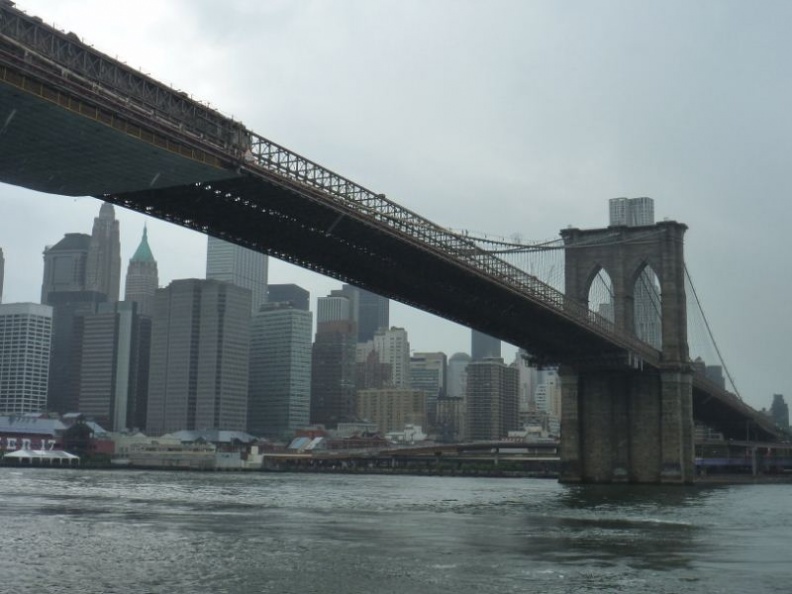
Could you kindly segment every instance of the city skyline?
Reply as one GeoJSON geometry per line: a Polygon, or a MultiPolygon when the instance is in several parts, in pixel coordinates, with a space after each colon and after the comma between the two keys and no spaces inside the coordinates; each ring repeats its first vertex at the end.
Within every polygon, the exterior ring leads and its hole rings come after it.
{"type": "MultiPolygon", "coordinates": [[[[682,3],[566,7],[552,3],[508,4],[496,12],[472,4],[458,8],[442,3],[422,9],[425,26],[413,31],[414,12],[391,4],[341,7],[230,4],[221,10],[199,3],[172,2],[143,12],[123,3],[111,6],[88,1],[19,0],[17,6],[168,83],[211,104],[256,131],[450,228],[545,240],[570,224],[583,228],[605,226],[607,199],[622,196],[653,196],[658,220],[671,218],[688,224],[687,261],[724,357],[745,400],[759,409],[773,393],[791,392],[792,380],[785,369],[784,337],[790,332],[792,321],[781,315],[786,288],[776,271],[786,269],[784,234],[774,228],[788,217],[783,197],[791,187],[785,173],[789,122],[785,114],[790,92],[783,55],[790,43],[783,28],[791,8],[771,1],[757,11],[735,2],[724,2],[715,21],[707,6],[682,3]],[[265,30],[271,50],[262,58],[253,40],[265,30]],[[747,321],[733,314],[753,308],[758,298],[760,314],[747,321]],[[474,30],[488,40],[474,49],[466,42],[474,30]],[[197,45],[198,53],[186,61],[181,47],[197,45]],[[444,27],[449,9],[456,15],[455,27],[444,27]],[[149,30],[176,30],[178,35],[148,35],[149,30]],[[361,55],[360,43],[377,50],[361,55]],[[738,235],[756,240],[734,242],[738,235]],[[316,54],[332,59],[332,68],[316,54]],[[409,43],[400,42],[409,29],[409,43]]],[[[0,222],[0,240],[5,256],[4,302],[36,301],[41,249],[68,229],[89,230],[68,222],[96,212],[94,200],[44,196],[3,185],[4,208],[13,215],[0,222]]],[[[152,246],[161,263],[162,284],[177,278],[201,277],[203,237],[151,222],[152,246]]],[[[392,323],[409,329],[415,349],[449,353],[466,350],[469,331],[393,304],[392,323]]],[[[314,298],[338,287],[338,283],[272,262],[271,281],[308,287],[314,298]]],[[[118,210],[123,234],[140,236],[144,218],[118,210]]],[[[122,245],[123,262],[133,253],[122,245]]]]}
{"type": "MultiPolygon", "coordinates": [[[[206,263],[208,259],[208,247],[205,251],[203,262],[204,274],[190,275],[180,275],[178,270],[173,269],[167,253],[155,259],[152,254],[159,251],[158,242],[160,238],[167,240],[169,233],[190,233],[172,224],[142,216],[137,213],[123,211],[126,214],[142,220],[141,235],[136,236],[121,225],[120,230],[121,244],[121,261],[129,265],[134,262],[139,265],[139,261],[150,262],[155,271],[160,267],[171,271],[172,278],[160,278],[157,288],[165,288],[172,280],[206,279],[206,263]]],[[[287,284],[300,284],[290,281],[295,277],[309,276],[314,286],[330,286],[328,293],[334,293],[336,297],[347,296],[355,289],[337,280],[306,271],[268,257],[269,262],[276,262],[282,268],[280,280],[287,284]]],[[[459,340],[446,340],[442,342],[451,349],[434,349],[451,357],[455,353],[470,353],[470,329],[419,311],[399,303],[395,302],[397,312],[402,315],[417,313],[421,316],[437,320],[451,328],[455,327],[459,340]]],[[[64,231],[62,239],[48,248],[64,245],[69,249],[80,239],[79,248],[88,251],[91,235],[84,231],[64,231]]],[[[130,280],[127,268],[121,276],[120,294],[126,299],[130,280]]],[[[310,290],[310,300],[309,311],[318,312],[318,298],[325,297],[310,290]]],[[[99,218],[98,214],[102,207],[108,205],[98,200],[92,200],[88,203],[95,207],[94,219],[99,218]]],[[[511,347],[511,351],[507,351],[506,359],[511,361],[516,353],[516,347],[503,343],[506,348],[511,347]]],[[[414,343],[411,347],[411,352],[433,350],[414,343]]],[[[36,298],[21,300],[17,298],[12,303],[40,303],[36,298]]],[[[87,217],[83,228],[87,229],[92,219],[87,217]]],[[[87,256],[85,256],[85,267],[87,272],[87,256]]],[[[13,294],[19,296],[17,289],[13,294]]],[[[314,328],[317,321],[315,315],[314,328]]],[[[430,344],[438,344],[437,340],[430,344]]],[[[42,272],[45,266],[42,262],[42,272]]],[[[409,333],[412,328],[406,328],[409,333]]],[[[191,233],[192,235],[207,236],[191,233]]],[[[6,257],[6,269],[8,265],[6,257]]]]}

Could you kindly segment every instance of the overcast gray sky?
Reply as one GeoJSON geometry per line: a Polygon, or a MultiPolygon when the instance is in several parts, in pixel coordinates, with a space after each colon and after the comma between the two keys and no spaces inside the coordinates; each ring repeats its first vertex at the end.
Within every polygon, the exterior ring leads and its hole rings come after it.
{"type": "MultiPolygon", "coordinates": [[[[787,228],[791,219],[792,71],[791,3],[782,1],[579,1],[349,0],[329,1],[189,0],[17,0],[17,6],[68,32],[245,123],[249,128],[448,227],[529,239],[551,239],[567,224],[583,228],[606,226],[608,198],[649,196],[655,199],[656,216],[687,223],[686,260],[722,353],[744,399],[758,408],[769,406],[774,391],[792,395],[788,340],[792,332],[787,228]]],[[[59,198],[0,184],[0,243],[6,258],[5,302],[39,300],[43,249],[69,232],[89,232],[100,204],[91,198],[59,198]]],[[[150,219],[149,235],[163,285],[177,278],[204,276],[205,237],[150,219]]],[[[391,323],[406,327],[414,350],[469,351],[469,331],[402,306],[392,307],[391,323]]],[[[271,259],[270,283],[296,282],[311,290],[313,300],[339,284],[271,259]]],[[[120,211],[124,269],[139,240],[144,220],[140,215],[120,211]]]]}

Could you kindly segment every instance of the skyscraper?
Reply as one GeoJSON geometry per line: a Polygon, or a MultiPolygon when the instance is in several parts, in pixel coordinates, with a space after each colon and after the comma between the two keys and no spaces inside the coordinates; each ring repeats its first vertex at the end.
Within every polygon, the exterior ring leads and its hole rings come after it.
{"type": "Polygon", "coordinates": [[[465,398],[467,390],[467,368],[472,358],[466,353],[459,352],[451,356],[448,362],[447,373],[448,374],[446,392],[449,397],[456,397],[465,398]]]}
{"type": "Polygon", "coordinates": [[[311,408],[310,419],[312,423],[324,424],[328,427],[336,427],[338,423],[355,421],[357,417],[355,380],[356,364],[357,328],[353,318],[353,308],[348,298],[334,291],[331,295],[317,299],[317,329],[312,350],[311,393],[311,408]]]}
{"type": "Polygon", "coordinates": [[[528,358],[528,353],[523,349],[519,349],[511,365],[518,370],[518,407],[521,417],[527,412],[535,408],[534,390],[537,384],[538,372],[537,368],[530,364],[528,358]]]}
{"type": "Polygon", "coordinates": [[[267,291],[267,303],[289,303],[293,308],[305,311],[309,311],[310,292],[295,284],[269,284],[267,291]]]}
{"type": "Polygon", "coordinates": [[[254,435],[280,438],[293,436],[295,430],[309,424],[310,420],[312,314],[308,311],[296,308],[286,302],[266,303],[253,317],[251,326],[250,377],[248,405],[248,432],[254,435]]]}
{"type": "Polygon", "coordinates": [[[119,298],[121,262],[120,253],[120,242],[119,223],[115,218],[113,204],[103,203],[100,208],[100,214],[94,220],[87,259],[86,278],[86,286],[87,290],[106,294],[108,302],[115,303],[119,298]]]}
{"type": "Polygon", "coordinates": [[[620,197],[622,198],[614,198],[609,200],[609,226],[645,226],[654,224],[654,200],[648,197],[630,198],[620,197]]]}
{"type": "Polygon", "coordinates": [[[0,304],[0,413],[17,413],[40,412],[46,410],[49,371],[50,347],[52,324],[52,310],[51,306],[26,303],[0,304]]]}
{"type": "Polygon", "coordinates": [[[473,360],[482,360],[486,358],[501,357],[501,340],[476,330],[471,330],[471,355],[473,360]]]}
{"type": "Polygon", "coordinates": [[[373,339],[376,332],[381,329],[387,329],[389,325],[389,299],[345,283],[342,288],[343,293],[349,295],[355,305],[356,309],[354,316],[358,326],[358,342],[365,342],[373,339]]]}
{"type": "Polygon", "coordinates": [[[373,336],[373,350],[378,353],[381,362],[391,365],[391,386],[406,389],[410,387],[410,346],[406,329],[394,327],[389,329],[381,328],[373,336]]]}
{"type": "Polygon", "coordinates": [[[447,358],[444,352],[415,352],[410,358],[411,380],[411,388],[427,391],[429,400],[435,398],[446,394],[447,358]]]}
{"type": "Polygon", "coordinates": [[[206,279],[227,282],[248,289],[252,293],[251,311],[256,312],[266,302],[267,294],[268,261],[266,255],[211,236],[209,236],[207,246],[206,279]]]}
{"type": "Polygon", "coordinates": [[[100,304],[106,302],[107,296],[103,293],[81,290],[83,291],[53,291],[48,294],[49,304],[53,307],[52,322],[52,337],[50,361],[48,395],[48,410],[63,414],[77,411],[80,385],[80,371],[82,364],[82,337],[84,316],[96,313],[100,304]]]}
{"type": "Polygon", "coordinates": [[[561,385],[557,369],[548,367],[537,371],[537,382],[533,397],[535,408],[534,419],[539,420],[544,429],[551,435],[559,436],[560,426],[562,397],[561,390],[561,385]]]}
{"type": "Polygon", "coordinates": [[[218,429],[242,431],[246,429],[250,335],[251,299],[250,291],[228,283],[211,280],[185,279],[175,281],[156,293],[152,331],[147,420],[147,431],[155,435],[181,430],[218,429]]]}
{"type": "Polygon", "coordinates": [[[43,255],[44,259],[44,269],[41,298],[41,304],[50,304],[49,295],[53,292],[74,292],[86,290],[86,273],[88,254],[92,236],[80,233],[67,233],[62,240],[53,246],[45,248],[43,255]]]}
{"type": "Polygon", "coordinates": [[[80,385],[80,370],[82,359],[82,342],[83,316],[96,313],[99,302],[118,301],[120,277],[120,255],[119,224],[115,219],[113,205],[102,204],[99,215],[94,221],[92,235],[68,233],[55,246],[44,248],[44,270],[41,298],[42,304],[53,305],[52,328],[52,342],[50,362],[48,397],[48,409],[62,413],[77,410],[80,385]]]}
{"type": "Polygon", "coordinates": [[[773,394],[773,401],[770,408],[770,414],[775,424],[785,430],[789,430],[790,426],[789,412],[789,408],[782,394],[773,394]]]}
{"type": "Polygon", "coordinates": [[[426,395],[426,419],[429,426],[434,426],[435,421],[436,403],[439,398],[445,396],[446,388],[447,359],[445,354],[441,352],[416,352],[410,358],[410,385],[413,390],[422,390],[426,395]]]}
{"type": "Polygon", "coordinates": [[[158,272],[157,263],[152,254],[147,237],[147,230],[145,226],[140,244],[130,260],[127,271],[125,287],[125,300],[137,303],[139,314],[149,316],[153,315],[153,305],[158,283],[158,272]]]}
{"type": "Polygon", "coordinates": [[[473,440],[496,440],[507,436],[508,431],[518,429],[518,389],[519,373],[517,369],[505,365],[502,359],[491,358],[472,362],[467,367],[468,378],[467,387],[467,419],[469,427],[468,437],[473,440]]]}
{"type": "Polygon", "coordinates": [[[330,295],[317,299],[317,324],[328,322],[344,321],[355,325],[354,310],[354,305],[350,298],[339,291],[331,291],[330,295]]]}
{"type": "Polygon", "coordinates": [[[137,304],[129,301],[100,304],[97,313],[84,315],[82,320],[81,345],[82,353],[77,410],[93,418],[102,426],[113,431],[123,431],[134,427],[141,428],[138,409],[145,406],[148,376],[148,358],[150,319],[137,314],[137,304]]]}

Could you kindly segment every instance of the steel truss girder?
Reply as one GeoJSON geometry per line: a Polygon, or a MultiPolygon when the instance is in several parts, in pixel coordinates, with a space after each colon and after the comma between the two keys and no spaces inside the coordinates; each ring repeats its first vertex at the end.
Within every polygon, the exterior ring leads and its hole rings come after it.
{"type": "Polygon", "coordinates": [[[321,273],[348,282],[463,324],[501,335],[517,344],[545,352],[559,360],[572,356],[579,359],[587,349],[619,351],[621,347],[570,320],[555,325],[548,322],[556,317],[540,303],[528,300],[507,286],[493,285],[490,278],[453,259],[439,257],[420,242],[406,241],[400,234],[376,224],[358,214],[296,189],[251,177],[171,189],[130,193],[105,199],[263,252],[321,273]],[[499,311],[489,321],[479,314],[484,309],[494,307],[499,311]]]}

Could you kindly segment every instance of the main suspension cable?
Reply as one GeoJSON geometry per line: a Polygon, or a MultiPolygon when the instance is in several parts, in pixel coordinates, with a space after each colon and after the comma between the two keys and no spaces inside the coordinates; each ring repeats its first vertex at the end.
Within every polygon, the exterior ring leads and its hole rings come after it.
{"type": "Polygon", "coordinates": [[[684,269],[686,277],[689,283],[698,308],[700,312],[710,339],[714,347],[721,364],[737,397],[742,401],[742,398],[723,358],[717,343],[715,339],[700,300],[696,291],[689,272],[685,263],[684,269]]]}

